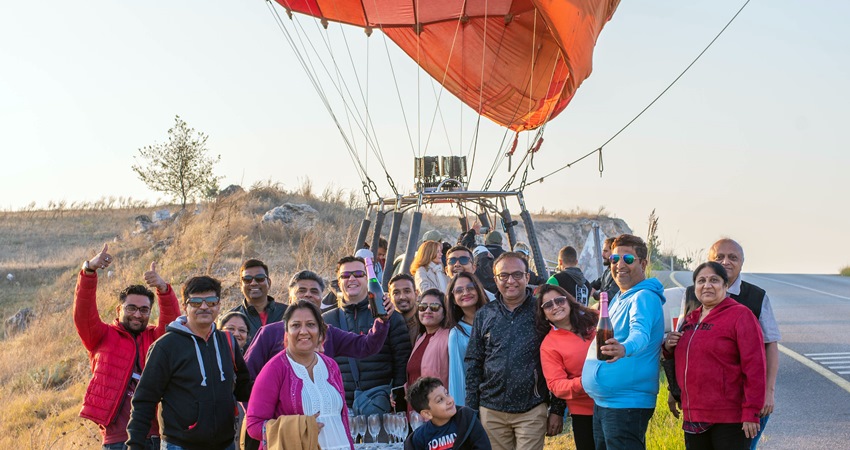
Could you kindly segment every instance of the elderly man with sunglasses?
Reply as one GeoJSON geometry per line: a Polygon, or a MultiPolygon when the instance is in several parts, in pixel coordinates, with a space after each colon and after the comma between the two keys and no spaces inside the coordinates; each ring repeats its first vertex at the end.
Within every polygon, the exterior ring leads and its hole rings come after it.
{"type": "Polygon", "coordinates": [[[250,344],[260,327],[272,323],[279,322],[282,318],[288,305],[276,302],[272,296],[268,295],[271,285],[268,266],[258,259],[249,259],[243,263],[240,269],[241,289],[244,297],[242,303],[230,310],[240,312],[248,318],[248,343],[250,344]]]}
{"type": "Polygon", "coordinates": [[[593,433],[597,450],[614,449],[646,449],[645,436],[649,421],[653,414],[659,387],[659,361],[664,332],[664,317],[662,306],[665,302],[663,285],[655,278],[646,279],[645,272],[647,264],[647,246],[641,238],[626,233],[617,237],[613,243],[610,258],[610,265],[614,280],[620,290],[609,302],[608,310],[614,330],[614,338],[608,339],[601,349],[603,354],[612,358],[607,361],[598,361],[596,345],[591,345],[582,372],[582,384],[585,390],[595,402],[593,413],[593,433]]]}
{"type": "MultiPolygon", "coordinates": [[[[406,366],[412,349],[406,324],[400,314],[390,314],[389,319],[389,329],[388,334],[379,352],[371,356],[359,359],[340,356],[334,356],[342,374],[348,407],[353,409],[355,415],[365,415],[383,412],[390,412],[390,389],[403,386],[406,380],[406,366]]],[[[348,255],[338,261],[336,271],[341,295],[339,307],[323,314],[324,321],[330,326],[357,334],[367,334],[373,327],[374,318],[368,308],[369,300],[368,281],[364,259],[348,255]]]]}
{"type": "Polygon", "coordinates": [[[226,450],[234,449],[236,401],[248,401],[252,385],[246,365],[232,336],[215,328],[215,321],[220,311],[221,282],[205,275],[189,279],[183,286],[182,295],[186,315],[178,318],[168,325],[166,333],[150,347],[146,365],[132,400],[132,413],[127,429],[129,437],[127,444],[128,449],[143,449],[147,428],[160,406],[162,449],[173,450],[193,449],[226,450]]]}
{"type": "Polygon", "coordinates": [[[480,410],[481,420],[494,450],[543,450],[546,435],[556,435],[562,431],[566,402],[551,395],[542,373],[540,346],[550,326],[536,320],[538,307],[528,283],[528,261],[516,252],[505,252],[494,262],[494,272],[498,290],[495,300],[481,307],[476,313],[464,361],[467,366],[466,391],[466,406],[480,410]]]}
{"type": "MultiPolygon", "coordinates": [[[[179,317],[179,304],[173,289],[158,275],[154,262],[144,276],[146,283],[150,288],[155,288],[160,310],[158,326],[148,325],[153,305],[154,293],[143,285],[133,285],[122,290],[118,297],[117,317],[112,323],[105,323],[101,320],[97,305],[96,294],[98,281],[97,270],[109,267],[113,260],[108,251],[108,246],[104,245],[100,253],[84,263],[78,277],[73,308],[74,325],[89,355],[92,373],[92,378],[87,387],[80,416],[97,424],[102,437],[102,449],[107,450],[122,450],[127,437],[126,427],[130,417],[131,399],[145,364],[145,356],[152,343],[165,333],[166,324],[179,317]]],[[[143,448],[150,450],[159,449],[159,426],[153,417],[145,425],[143,448]]]]}

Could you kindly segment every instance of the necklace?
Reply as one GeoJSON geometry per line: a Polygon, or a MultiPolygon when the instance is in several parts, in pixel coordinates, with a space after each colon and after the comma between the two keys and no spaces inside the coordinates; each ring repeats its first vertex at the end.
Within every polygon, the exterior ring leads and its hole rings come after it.
{"type": "Polygon", "coordinates": [[[309,370],[312,367],[318,362],[318,357],[316,353],[315,352],[312,354],[313,358],[312,358],[310,363],[308,364],[304,364],[300,361],[293,355],[289,349],[287,349],[286,352],[290,359],[291,359],[297,363],[300,364],[309,370]]]}

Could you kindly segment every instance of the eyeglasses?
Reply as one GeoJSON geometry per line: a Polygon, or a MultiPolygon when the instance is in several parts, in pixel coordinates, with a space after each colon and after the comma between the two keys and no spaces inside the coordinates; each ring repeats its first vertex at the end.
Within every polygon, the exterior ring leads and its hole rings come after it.
{"type": "Polygon", "coordinates": [[[447,262],[448,262],[449,265],[453,265],[457,263],[459,263],[462,265],[466,265],[470,263],[471,259],[471,258],[467,256],[463,256],[461,257],[454,257],[448,258],[447,262]]]}
{"type": "Polygon", "coordinates": [[[452,293],[456,296],[460,296],[467,292],[476,292],[476,287],[473,285],[469,285],[464,287],[463,286],[459,286],[453,289],[452,293]]]}
{"type": "MultiPolygon", "coordinates": [[[[636,258],[634,255],[628,254],[624,254],[626,255],[622,255],[622,259],[627,265],[631,265],[635,262],[636,258]]],[[[609,259],[612,264],[617,264],[621,258],[621,255],[615,254],[611,254],[609,259]]]]}
{"type": "Polygon", "coordinates": [[[134,305],[123,305],[123,309],[127,314],[132,315],[137,312],[144,316],[149,316],[151,312],[151,307],[137,307],[134,305]]]}
{"type": "Polygon", "coordinates": [[[249,284],[254,280],[258,283],[262,283],[269,278],[267,275],[263,274],[259,274],[254,276],[248,275],[243,276],[241,279],[245,284],[249,284]]]}
{"type": "Polygon", "coordinates": [[[220,298],[216,296],[211,296],[209,297],[192,297],[188,298],[187,303],[193,305],[191,306],[200,307],[203,302],[209,307],[214,307],[218,305],[220,301],[220,298]]]}
{"type": "Polygon", "coordinates": [[[357,270],[353,271],[346,271],[342,272],[339,274],[339,278],[344,280],[352,277],[359,278],[365,278],[366,276],[366,272],[361,270],[357,270]]]}
{"type": "Polygon", "coordinates": [[[420,303],[419,302],[418,307],[419,312],[424,312],[429,309],[433,312],[441,311],[440,310],[443,306],[439,303],[420,303]]]}
{"type": "Polygon", "coordinates": [[[527,272],[518,271],[511,273],[500,273],[495,275],[500,281],[504,282],[508,280],[509,278],[513,278],[514,280],[518,281],[525,277],[527,272]]]}
{"type": "Polygon", "coordinates": [[[223,327],[223,330],[228,331],[234,334],[247,334],[248,330],[245,328],[238,328],[234,326],[226,325],[228,326],[223,327]]]}
{"type": "Polygon", "coordinates": [[[542,304],[541,307],[544,311],[552,309],[555,306],[559,306],[559,307],[564,305],[568,302],[568,298],[564,296],[559,296],[561,297],[556,297],[542,304]]]}

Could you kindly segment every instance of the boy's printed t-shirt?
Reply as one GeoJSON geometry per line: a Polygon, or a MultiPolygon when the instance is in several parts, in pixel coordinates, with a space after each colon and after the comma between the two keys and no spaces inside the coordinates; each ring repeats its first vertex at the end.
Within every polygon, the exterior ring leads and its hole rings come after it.
{"type": "Polygon", "coordinates": [[[412,439],[415,450],[452,450],[454,447],[454,443],[457,437],[457,426],[454,420],[450,420],[447,424],[438,427],[433,425],[430,421],[424,423],[422,427],[416,430],[412,439]]]}

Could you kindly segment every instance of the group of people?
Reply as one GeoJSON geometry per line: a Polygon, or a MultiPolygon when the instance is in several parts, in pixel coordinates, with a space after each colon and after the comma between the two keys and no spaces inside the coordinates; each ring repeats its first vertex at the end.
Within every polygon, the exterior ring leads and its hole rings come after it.
{"type": "MultiPolygon", "coordinates": [[[[543,449],[545,437],[561,434],[568,413],[578,450],[646,448],[645,434],[657,401],[661,355],[675,366],[669,406],[676,414],[681,407],[687,448],[753,448],[772,409],[778,355],[772,355],[779,337],[765,291],[740,280],[743,252],[736,242],[722,239],[710,249],[710,261],[697,267],[678,328],[664,336],[664,289],[658,280],[646,277],[647,247],[641,238],[626,234],[607,240],[603,249],[607,269],[598,280],[588,282],[578,268],[575,248],[566,247],[559,253],[559,271],[547,280],[530,271],[527,251],[503,251],[497,232],[488,233],[483,246],[473,246],[479,227],[473,227],[452,246],[427,237],[412,260],[411,273],[392,276],[382,302],[387,315],[371,314],[367,260],[354,255],[341,258],[336,266],[336,308],[323,305],[327,281],[309,269],[295,273],[289,282],[286,303],[269,296],[272,282],[267,264],[251,258],[240,266],[241,303],[230,311],[221,312],[221,282],[209,276],[192,277],[181,286],[181,300],[151,264],[143,285],[129,286],[119,294],[115,322],[103,323],[96,305],[97,272],[114,263],[106,245],[80,270],[74,305],[74,324],[91,358],[92,374],[80,415],[100,425],[103,449],[236,449],[278,449],[293,448],[352,449],[349,417],[387,413],[405,404],[428,422],[407,437],[404,449],[543,449]],[[590,303],[601,292],[607,292],[614,336],[598,348],[610,360],[597,360],[596,328],[600,311],[590,303]],[[159,308],[158,325],[148,324],[156,297],[159,308]]],[[[391,270],[377,253],[375,270],[391,270]]]]}

